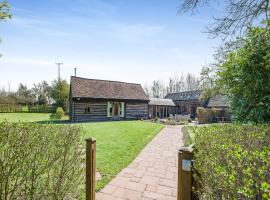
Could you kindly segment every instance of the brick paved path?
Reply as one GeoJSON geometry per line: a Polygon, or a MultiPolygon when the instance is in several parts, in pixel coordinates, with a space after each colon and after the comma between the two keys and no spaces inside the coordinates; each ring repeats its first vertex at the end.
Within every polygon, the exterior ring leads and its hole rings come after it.
{"type": "Polygon", "coordinates": [[[138,156],[128,167],[124,169],[103,189],[96,194],[96,200],[171,200],[176,200],[177,190],[177,153],[179,148],[182,144],[182,135],[180,126],[167,126],[146,146],[138,156]]]}

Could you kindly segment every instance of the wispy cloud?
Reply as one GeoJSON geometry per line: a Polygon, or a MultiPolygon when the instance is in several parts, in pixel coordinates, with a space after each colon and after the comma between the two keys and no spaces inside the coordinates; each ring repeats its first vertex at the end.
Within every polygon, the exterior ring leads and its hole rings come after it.
{"type": "Polygon", "coordinates": [[[37,59],[31,59],[16,57],[8,57],[4,56],[0,59],[0,63],[8,65],[13,64],[18,65],[16,64],[23,65],[28,65],[45,66],[54,66],[54,62],[48,61],[49,60],[37,59]]]}
{"type": "Polygon", "coordinates": [[[37,32],[46,35],[51,36],[62,37],[69,36],[73,36],[78,35],[75,33],[70,31],[62,30],[59,28],[57,28],[57,23],[52,22],[40,19],[19,17],[14,17],[9,23],[13,26],[20,28],[28,29],[34,32],[37,32]]]}

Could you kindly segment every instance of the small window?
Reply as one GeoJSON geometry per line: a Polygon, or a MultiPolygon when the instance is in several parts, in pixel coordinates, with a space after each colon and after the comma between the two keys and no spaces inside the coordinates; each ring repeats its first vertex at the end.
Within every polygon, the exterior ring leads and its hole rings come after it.
{"type": "Polygon", "coordinates": [[[90,107],[85,107],[85,113],[90,113],[91,110],[90,107]]]}

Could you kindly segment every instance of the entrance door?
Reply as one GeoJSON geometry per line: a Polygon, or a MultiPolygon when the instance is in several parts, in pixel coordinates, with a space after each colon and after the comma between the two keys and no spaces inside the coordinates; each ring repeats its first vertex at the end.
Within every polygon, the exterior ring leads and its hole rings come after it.
{"type": "Polygon", "coordinates": [[[120,109],[119,102],[114,102],[113,105],[113,116],[116,117],[120,117],[120,110],[119,107],[120,109]]]}

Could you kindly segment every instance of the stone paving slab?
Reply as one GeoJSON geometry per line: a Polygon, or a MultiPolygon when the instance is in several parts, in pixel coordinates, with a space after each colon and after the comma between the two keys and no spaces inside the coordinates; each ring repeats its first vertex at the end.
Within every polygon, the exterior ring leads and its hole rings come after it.
{"type": "Polygon", "coordinates": [[[180,126],[166,126],[141,152],[138,156],[129,166],[124,169],[99,192],[96,195],[96,200],[176,200],[177,192],[177,153],[179,148],[182,144],[182,135],[180,126]]]}

